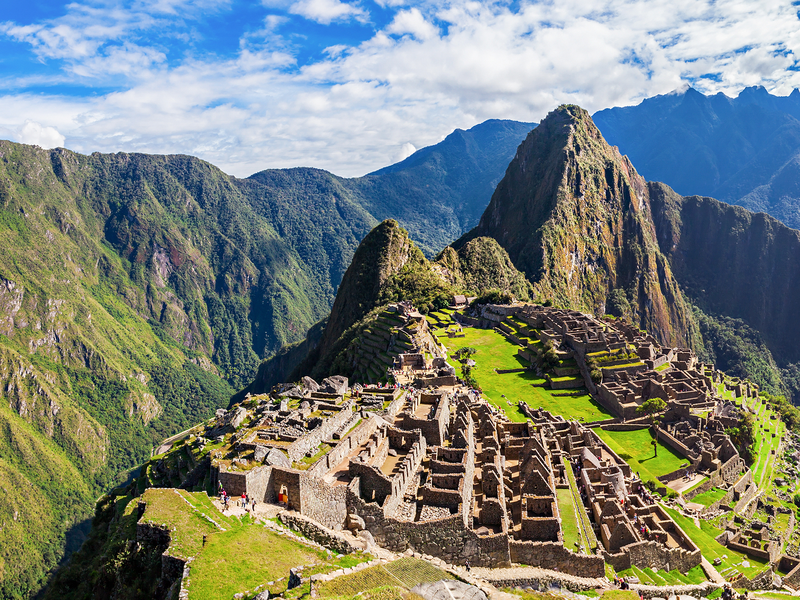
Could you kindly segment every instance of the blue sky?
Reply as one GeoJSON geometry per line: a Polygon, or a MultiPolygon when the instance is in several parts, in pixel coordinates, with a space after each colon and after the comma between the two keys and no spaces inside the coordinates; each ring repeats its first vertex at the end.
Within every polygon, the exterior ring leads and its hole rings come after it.
{"type": "Polygon", "coordinates": [[[346,176],[357,176],[399,160],[414,149],[437,142],[456,127],[466,128],[492,117],[536,122],[561,102],[574,102],[592,111],[610,106],[625,105],[690,84],[703,92],[736,95],[744,86],[763,85],[775,94],[787,94],[800,84],[800,5],[790,0],[555,0],[547,2],[368,0],[79,0],[72,2],[30,0],[5,3],[0,11],[0,138],[79,151],[181,153],[197,155],[240,177],[268,167],[315,166],[346,176]]]}

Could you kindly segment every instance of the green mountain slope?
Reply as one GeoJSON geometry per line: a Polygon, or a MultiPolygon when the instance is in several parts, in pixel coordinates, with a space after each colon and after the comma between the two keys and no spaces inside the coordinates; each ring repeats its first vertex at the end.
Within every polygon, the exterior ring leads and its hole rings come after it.
{"type": "MultiPolygon", "coordinates": [[[[362,240],[344,277],[328,319],[314,327],[304,341],[284,350],[276,356],[263,362],[253,383],[233,398],[233,402],[240,400],[246,393],[262,393],[280,382],[297,380],[305,374],[319,379],[334,374],[351,376],[359,370],[353,359],[352,344],[371,334],[370,327],[384,328],[380,321],[387,316],[382,315],[388,303],[407,300],[424,313],[448,306],[454,294],[476,295],[492,289],[508,292],[526,301],[531,296],[532,286],[513,265],[507,253],[492,238],[475,238],[457,252],[448,246],[434,262],[428,261],[407,233],[395,220],[386,220],[378,225],[362,240]]],[[[372,377],[377,379],[385,375],[385,365],[372,377]]]]}
{"type": "Polygon", "coordinates": [[[123,479],[127,471],[147,458],[155,443],[211,414],[216,407],[228,404],[231,393],[252,381],[261,360],[298,341],[327,315],[357,244],[379,222],[375,215],[398,207],[434,253],[463,231],[462,221],[419,218],[419,207],[426,206],[461,217],[470,210],[477,214],[488,200],[490,183],[500,178],[508,159],[531,125],[497,121],[455,135],[462,143],[452,145],[450,138],[379,175],[347,180],[316,169],[268,170],[241,181],[194,157],[123,154],[87,156],[0,141],[0,377],[6,401],[0,433],[0,468],[5,489],[26,490],[0,496],[0,598],[26,597],[36,591],[67,548],[79,544],[93,498],[123,479]],[[409,179],[421,186],[409,192],[409,179]]]}
{"type": "Polygon", "coordinates": [[[628,160],[607,144],[586,111],[574,106],[562,106],[548,115],[522,144],[476,228],[453,245],[458,248],[477,236],[492,236],[507,251],[514,265],[525,273],[539,295],[552,299],[558,304],[601,314],[617,309],[625,316],[672,345],[687,345],[696,332],[691,313],[685,305],[668,263],[658,246],[650,212],[647,186],[628,160]]]}

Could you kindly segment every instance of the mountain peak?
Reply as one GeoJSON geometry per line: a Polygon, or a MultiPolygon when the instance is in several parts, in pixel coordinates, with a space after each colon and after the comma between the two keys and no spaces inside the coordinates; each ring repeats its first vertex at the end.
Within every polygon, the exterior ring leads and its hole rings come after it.
{"type": "Polygon", "coordinates": [[[648,187],[628,160],[606,142],[587,111],[576,105],[562,105],[549,114],[522,144],[476,228],[456,244],[460,245],[477,236],[492,236],[507,250],[512,261],[533,283],[537,294],[559,305],[596,313],[617,312],[650,329],[664,341],[685,344],[688,338],[689,318],[666,260],[659,252],[649,207],[648,187]]]}

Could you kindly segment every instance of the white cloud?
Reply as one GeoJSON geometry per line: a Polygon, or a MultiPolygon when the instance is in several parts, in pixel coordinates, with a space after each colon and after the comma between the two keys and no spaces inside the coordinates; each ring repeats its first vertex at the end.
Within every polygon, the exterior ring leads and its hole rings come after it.
{"type": "Polygon", "coordinates": [[[409,142],[405,142],[400,148],[398,152],[394,156],[392,160],[392,164],[403,161],[404,160],[416,152],[415,146],[409,142]]]}
{"type": "Polygon", "coordinates": [[[338,0],[298,0],[290,5],[288,9],[290,13],[299,15],[322,24],[329,24],[334,21],[343,21],[354,19],[364,21],[368,18],[368,14],[361,8],[353,4],[349,4],[338,0]]]}
{"type": "Polygon", "coordinates": [[[26,144],[31,144],[40,146],[46,149],[60,147],[64,147],[65,137],[59,133],[56,128],[42,125],[40,123],[28,120],[24,123],[16,137],[19,142],[26,144]]]}
{"type": "MultiPolygon", "coordinates": [[[[703,92],[736,94],[746,85],[760,84],[784,95],[800,84],[800,72],[790,69],[800,58],[800,24],[790,0],[552,0],[521,3],[515,12],[501,2],[433,0],[397,10],[387,25],[356,46],[338,38],[315,58],[300,57],[296,39],[283,32],[297,17],[265,16],[262,29],[242,34],[240,53],[232,58],[197,57],[176,61],[155,44],[147,44],[147,31],[164,23],[138,9],[103,13],[102,19],[88,9],[74,9],[68,19],[29,26],[3,24],[0,33],[29,44],[39,58],[68,57],[63,80],[74,74],[102,82],[113,76],[125,82],[120,91],[84,98],[25,93],[0,95],[0,131],[20,132],[27,121],[48,124],[77,151],[130,151],[195,154],[239,176],[269,167],[316,166],[343,175],[360,175],[391,163],[413,148],[435,143],[456,127],[466,128],[491,117],[536,121],[562,102],[574,102],[592,111],[671,91],[690,81],[703,92]]],[[[331,0],[261,0],[266,5],[326,24],[368,17],[361,5],[331,0]]],[[[163,13],[185,5],[182,0],[152,0],[163,13]]],[[[13,88],[14,82],[5,77],[2,89],[13,88]]]]}
{"type": "Polygon", "coordinates": [[[398,11],[393,20],[387,28],[388,33],[401,35],[405,34],[409,34],[420,40],[427,40],[435,38],[439,33],[438,29],[426,20],[417,7],[406,10],[398,11]]]}

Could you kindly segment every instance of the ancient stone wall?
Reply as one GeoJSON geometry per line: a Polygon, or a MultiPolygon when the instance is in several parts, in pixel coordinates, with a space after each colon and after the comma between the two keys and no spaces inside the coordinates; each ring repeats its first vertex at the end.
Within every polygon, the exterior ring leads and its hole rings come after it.
{"type": "MultiPolygon", "coordinates": [[[[353,545],[342,535],[327,529],[324,524],[316,521],[312,518],[292,511],[282,511],[278,516],[282,523],[294,530],[301,532],[304,536],[319,544],[336,552],[342,554],[349,554],[360,549],[353,545]]],[[[347,487],[341,486],[344,490],[347,487]]]]}
{"type": "Polygon", "coordinates": [[[240,495],[247,492],[247,473],[243,472],[228,472],[223,469],[218,470],[217,480],[224,490],[232,497],[240,495]]]}
{"type": "Polygon", "coordinates": [[[307,473],[313,476],[320,477],[335,467],[349,455],[354,450],[368,439],[376,430],[380,421],[376,418],[372,417],[362,422],[355,430],[351,432],[323,457],[308,469],[307,473]]]}
{"type": "Polygon", "coordinates": [[[605,565],[602,557],[573,553],[560,542],[540,542],[509,540],[511,562],[537,566],[541,568],[553,570],[572,575],[584,577],[603,577],[605,573],[605,565]]]}
{"type": "Polygon", "coordinates": [[[301,477],[306,474],[294,470],[278,467],[274,467],[272,472],[274,493],[276,497],[281,493],[285,493],[288,497],[288,508],[302,513],[301,477]]]}
{"type": "Polygon", "coordinates": [[[348,512],[360,516],[379,545],[395,552],[403,552],[410,548],[417,552],[429,554],[441,558],[451,564],[464,564],[467,559],[474,566],[508,566],[510,562],[508,544],[508,536],[504,534],[483,537],[468,529],[462,514],[456,514],[446,518],[420,522],[401,521],[384,515],[384,510],[375,503],[369,503],[362,500],[358,492],[361,483],[355,477],[348,487],[348,512]]]}
{"type": "Polygon", "coordinates": [[[698,457],[692,452],[681,442],[674,437],[674,436],[664,429],[659,429],[658,437],[659,441],[669,446],[690,462],[698,457]]]}
{"type": "Polygon", "coordinates": [[[320,443],[331,438],[334,431],[336,431],[352,417],[353,409],[353,400],[349,399],[341,405],[341,409],[336,415],[323,420],[322,424],[307,434],[301,437],[288,446],[287,451],[289,458],[294,462],[301,460],[307,453],[316,449],[320,443]]]}
{"type": "Polygon", "coordinates": [[[308,475],[301,478],[301,498],[302,514],[320,523],[331,530],[340,530],[344,529],[347,513],[347,490],[345,485],[331,486],[320,479],[308,475]]]}

